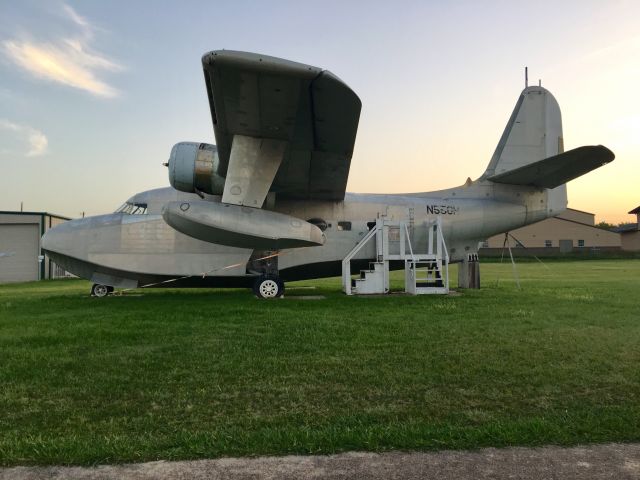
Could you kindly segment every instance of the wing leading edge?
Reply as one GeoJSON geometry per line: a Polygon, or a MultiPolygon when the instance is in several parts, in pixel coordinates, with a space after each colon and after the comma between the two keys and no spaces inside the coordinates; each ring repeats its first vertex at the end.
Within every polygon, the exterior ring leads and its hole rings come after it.
{"type": "Polygon", "coordinates": [[[202,60],[213,124],[219,155],[218,174],[226,177],[235,135],[284,142],[284,153],[270,190],[284,197],[323,200],[342,200],[344,197],[361,109],[361,101],[349,87],[331,72],[307,65],[273,57],[251,53],[222,50],[205,54],[202,60]]]}

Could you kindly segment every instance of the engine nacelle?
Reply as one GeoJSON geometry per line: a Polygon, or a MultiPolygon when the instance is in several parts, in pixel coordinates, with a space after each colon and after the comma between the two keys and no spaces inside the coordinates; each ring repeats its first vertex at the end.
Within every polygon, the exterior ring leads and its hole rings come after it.
{"type": "Polygon", "coordinates": [[[224,187],[225,179],[217,174],[219,160],[216,146],[204,143],[186,142],[179,142],[172,148],[168,164],[170,185],[180,191],[192,193],[199,191],[214,195],[222,195],[224,187]]]}

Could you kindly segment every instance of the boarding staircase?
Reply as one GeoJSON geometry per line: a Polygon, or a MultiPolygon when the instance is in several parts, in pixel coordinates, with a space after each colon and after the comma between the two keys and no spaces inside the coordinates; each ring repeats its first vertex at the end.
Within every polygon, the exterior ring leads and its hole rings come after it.
{"type": "Polygon", "coordinates": [[[449,282],[448,267],[449,259],[443,235],[440,216],[435,220],[426,223],[426,253],[417,253],[413,251],[408,223],[403,221],[394,221],[381,216],[361,240],[345,257],[342,262],[342,278],[343,290],[347,295],[360,294],[385,294],[389,292],[389,261],[403,261],[405,273],[405,292],[409,294],[445,294],[449,292],[449,282]],[[369,263],[369,269],[361,270],[359,278],[351,278],[351,261],[370,240],[375,240],[375,260],[369,263]]]}

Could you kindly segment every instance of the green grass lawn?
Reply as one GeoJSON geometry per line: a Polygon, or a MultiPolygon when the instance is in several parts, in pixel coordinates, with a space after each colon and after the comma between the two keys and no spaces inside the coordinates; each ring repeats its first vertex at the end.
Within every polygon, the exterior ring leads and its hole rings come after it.
{"type": "MultiPolygon", "coordinates": [[[[337,278],[296,284],[317,286],[315,290],[289,288],[284,299],[263,302],[244,290],[141,290],[102,299],[88,297],[89,283],[73,280],[0,286],[0,464],[78,464],[265,454],[318,453],[359,450],[473,448],[487,446],[558,444],[640,440],[640,259],[607,261],[524,263],[517,267],[523,289],[515,288],[510,264],[482,264],[483,289],[456,296],[395,296],[368,298],[344,297],[337,278]],[[296,295],[326,295],[324,300],[302,300],[296,295]]],[[[393,284],[401,286],[398,273],[393,284]]]]}

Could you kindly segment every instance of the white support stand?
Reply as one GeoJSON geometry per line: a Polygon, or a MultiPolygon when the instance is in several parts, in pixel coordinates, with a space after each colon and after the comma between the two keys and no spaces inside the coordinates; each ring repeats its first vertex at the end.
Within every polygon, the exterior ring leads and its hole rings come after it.
{"type": "Polygon", "coordinates": [[[342,261],[342,278],[343,290],[347,295],[358,294],[384,294],[389,292],[389,260],[404,260],[405,276],[405,292],[411,294],[445,294],[449,292],[449,282],[448,267],[449,259],[443,235],[440,216],[434,221],[427,223],[427,252],[418,254],[413,251],[407,222],[393,222],[383,217],[376,220],[376,224],[342,261]],[[360,271],[360,278],[352,279],[350,263],[357,253],[374,237],[376,242],[376,259],[370,263],[370,269],[360,271]],[[391,251],[392,243],[395,250],[391,251]]]}

